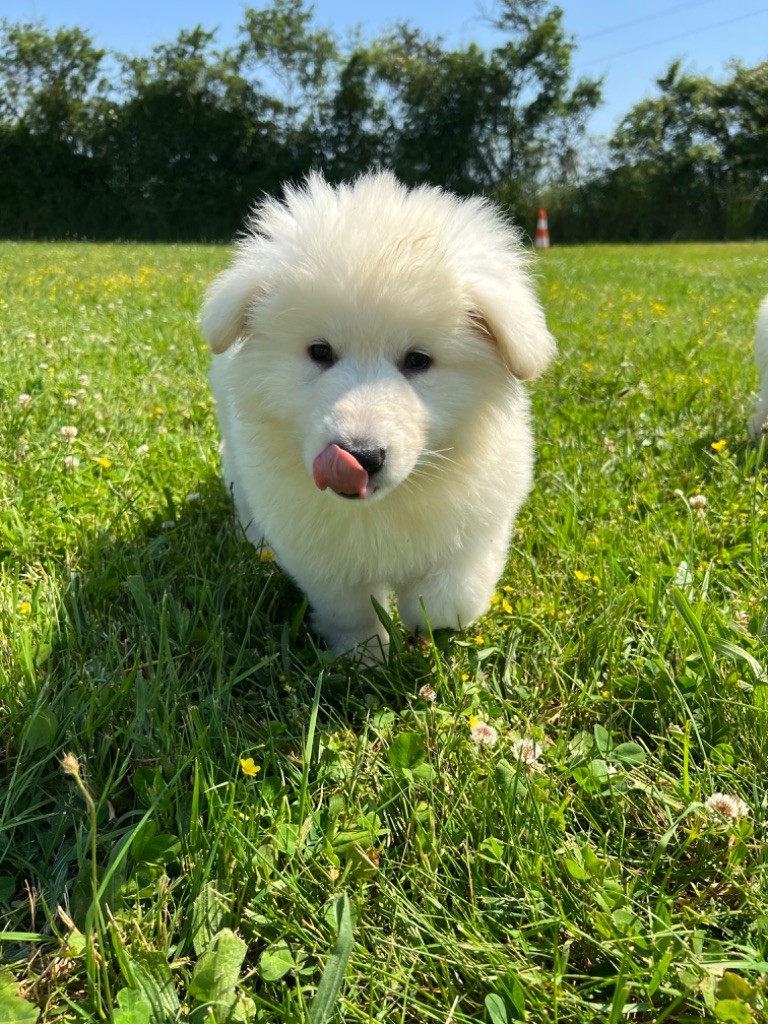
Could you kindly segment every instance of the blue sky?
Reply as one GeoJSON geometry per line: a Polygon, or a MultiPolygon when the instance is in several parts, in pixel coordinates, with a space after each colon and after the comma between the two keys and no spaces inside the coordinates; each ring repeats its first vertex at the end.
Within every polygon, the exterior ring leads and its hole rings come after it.
{"type": "MultiPolygon", "coordinates": [[[[718,78],[728,61],[736,57],[749,65],[768,58],[768,4],[763,0],[652,0],[645,5],[620,3],[615,0],[561,0],[566,28],[576,41],[575,71],[605,78],[605,102],[589,123],[592,133],[610,135],[618,119],[635,103],[653,92],[653,84],[674,58],[683,58],[686,67],[718,78]]],[[[44,20],[49,26],[76,25],[89,31],[99,46],[132,54],[147,54],[154,44],[173,40],[180,29],[202,24],[207,29],[218,28],[219,43],[232,42],[246,5],[240,0],[65,0],[1,0],[0,15],[12,21],[44,20]]],[[[474,41],[491,46],[499,37],[490,30],[481,12],[492,8],[492,0],[390,0],[385,5],[366,5],[357,0],[315,0],[315,21],[342,36],[359,26],[364,37],[374,37],[398,20],[406,19],[428,33],[442,35],[454,45],[474,41]]]]}

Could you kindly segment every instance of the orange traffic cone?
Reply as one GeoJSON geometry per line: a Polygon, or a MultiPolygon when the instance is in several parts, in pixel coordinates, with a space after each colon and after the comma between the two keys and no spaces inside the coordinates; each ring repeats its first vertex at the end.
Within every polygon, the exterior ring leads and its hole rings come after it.
{"type": "Polygon", "coordinates": [[[538,217],[534,243],[536,249],[548,249],[550,245],[547,217],[546,210],[542,208],[538,212],[538,217]]]}

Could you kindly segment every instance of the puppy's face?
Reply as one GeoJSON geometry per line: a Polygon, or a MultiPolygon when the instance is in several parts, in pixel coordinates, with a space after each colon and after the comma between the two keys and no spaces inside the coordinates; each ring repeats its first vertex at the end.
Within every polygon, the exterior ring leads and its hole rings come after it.
{"type": "Polygon", "coordinates": [[[372,503],[436,470],[470,439],[472,421],[510,386],[510,379],[534,376],[543,369],[555,348],[528,282],[516,235],[497,212],[480,200],[460,200],[436,189],[405,190],[389,174],[376,174],[336,189],[313,177],[303,190],[289,190],[285,204],[269,201],[258,211],[235,264],[215,281],[204,308],[202,327],[216,353],[239,343],[227,357],[239,361],[233,378],[239,417],[274,424],[286,447],[274,455],[275,472],[280,472],[281,456],[296,454],[318,487],[342,498],[372,503]]]}
{"type": "Polygon", "coordinates": [[[278,424],[287,444],[299,452],[305,468],[320,488],[343,498],[377,502],[406,481],[439,467],[462,442],[472,418],[508,378],[495,345],[467,315],[459,283],[448,268],[434,262],[422,273],[411,269],[408,281],[392,273],[366,282],[359,273],[342,282],[329,280],[320,268],[306,268],[275,285],[271,293],[256,301],[249,315],[246,340],[240,353],[243,386],[255,415],[278,424]]]}

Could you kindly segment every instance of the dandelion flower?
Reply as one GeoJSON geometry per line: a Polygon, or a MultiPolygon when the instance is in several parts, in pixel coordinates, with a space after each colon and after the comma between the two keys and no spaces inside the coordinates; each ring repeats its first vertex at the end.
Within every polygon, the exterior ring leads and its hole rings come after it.
{"type": "Polygon", "coordinates": [[[722,793],[713,793],[705,802],[705,808],[708,816],[726,823],[734,821],[739,818],[749,816],[750,808],[740,797],[722,793]]]}
{"type": "Polygon", "coordinates": [[[711,447],[715,452],[720,453],[724,450],[727,445],[727,439],[721,439],[711,443],[711,447]]]}
{"type": "Polygon", "coordinates": [[[253,778],[261,771],[261,766],[256,765],[253,758],[249,757],[249,758],[240,758],[240,767],[243,774],[248,777],[253,778]]]}
{"type": "Polygon", "coordinates": [[[30,601],[22,601],[18,606],[18,610],[19,614],[24,615],[29,615],[31,611],[32,607],[30,601]]]}
{"type": "Polygon", "coordinates": [[[488,748],[495,746],[498,741],[498,733],[496,729],[489,724],[482,721],[478,721],[471,725],[470,732],[470,737],[477,745],[488,748]]]}
{"type": "Polygon", "coordinates": [[[106,469],[112,467],[112,461],[108,458],[102,456],[96,460],[98,465],[106,469]]]}
{"type": "Polygon", "coordinates": [[[23,408],[27,407],[31,403],[32,399],[31,395],[27,393],[23,393],[19,396],[18,401],[19,405],[23,408]]]}
{"type": "Polygon", "coordinates": [[[419,690],[419,695],[426,701],[431,703],[435,702],[437,694],[433,687],[428,684],[424,684],[419,690]]]}

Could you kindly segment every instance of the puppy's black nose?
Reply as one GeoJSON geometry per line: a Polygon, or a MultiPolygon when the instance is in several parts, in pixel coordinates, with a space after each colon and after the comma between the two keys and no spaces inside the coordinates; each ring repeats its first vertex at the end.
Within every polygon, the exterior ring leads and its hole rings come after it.
{"type": "Polygon", "coordinates": [[[382,448],[361,448],[359,449],[348,449],[349,454],[353,456],[367,473],[371,477],[381,470],[384,464],[386,456],[386,451],[382,448]]]}

